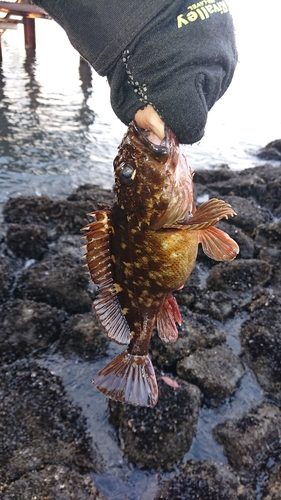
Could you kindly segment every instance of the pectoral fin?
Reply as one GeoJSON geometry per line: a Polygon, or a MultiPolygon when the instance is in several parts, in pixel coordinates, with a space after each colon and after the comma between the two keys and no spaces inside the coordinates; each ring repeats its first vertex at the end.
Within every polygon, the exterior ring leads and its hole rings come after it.
{"type": "Polygon", "coordinates": [[[180,325],[182,320],[181,321],[181,316],[176,299],[173,295],[169,294],[165,298],[157,315],[157,328],[158,334],[162,341],[166,343],[172,343],[176,341],[178,337],[178,332],[176,322],[180,325]]]}
{"type": "Polygon", "coordinates": [[[221,219],[236,215],[235,211],[231,207],[231,206],[222,200],[214,198],[203,203],[199,206],[197,210],[195,209],[192,216],[188,216],[185,220],[171,226],[180,229],[199,230],[208,228],[215,225],[221,219]]]}
{"type": "Polygon", "coordinates": [[[98,286],[99,294],[92,304],[97,317],[104,328],[108,336],[120,344],[128,344],[130,340],[130,331],[125,317],[122,312],[114,282],[112,272],[112,262],[110,250],[110,236],[112,228],[111,223],[111,212],[108,210],[95,212],[91,214],[96,220],[82,229],[88,231],[83,237],[87,239],[86,250],[86,258],[89,271],[93,282],[98,286]]]}
{"type": "Polygon", "coordinates": [[[231,261],[236,257],[239,252],[239,247],[235,241],[225,232],[217,228],[213,227],[209,227],[209,228],[198,231],[198,237],[199,241],[202,245],[203,250],[206,255],[211,258],[218,261],[231,261]]]}
{"type": "Polygon", "coordinates": [[[199,206],[193,216],[187,220],[186,224],[194,229],[205,229],[209,227],[213,226],[222,219],[226,219],[236,214],[229,204],[222,200],[218,200],[217,198],[213,198],[210,200],[206,201],[199,206]]]}

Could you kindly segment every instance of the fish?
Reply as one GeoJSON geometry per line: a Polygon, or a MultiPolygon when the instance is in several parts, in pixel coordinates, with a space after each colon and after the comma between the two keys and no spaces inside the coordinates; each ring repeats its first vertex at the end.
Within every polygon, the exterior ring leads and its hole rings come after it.
{"type": "Polygon", "coordinates": [[[222,200],[214,198],[204,202],[197,208],[194,201],[193,172],[186,158],[180,151],[178,140],[172,131],[166,127],[164,140],[160,141],[148,130],[139,128],[136,122],[132,121],[120,145],[114,163],[115,184],[114,189],[115,195],[112,207],[106,206],[90,214],[94,220],[84,227],[86,242],[86,261],[91,278],[97,287],[98,293],[93,303],[93,308],[98,319],[110,339],[120,344],[126,345],[126,349],[112,360],[93,377],[93,385],[107,397],[120,402],[140,406],[154,407],[158,399],[158,388],[155,372],[149,354],[149,345],[155,323],[159,337],[165,343],[176,342],[178,335],[177,324],[181,325],[181,315],[173,292],[182,288],[194,268],[200,243],[207,256],[218,261],[232,261],[240,251],[237,243],[225,232],[215,227],[219,220],[237,215],[230,205],[222,200]]]}

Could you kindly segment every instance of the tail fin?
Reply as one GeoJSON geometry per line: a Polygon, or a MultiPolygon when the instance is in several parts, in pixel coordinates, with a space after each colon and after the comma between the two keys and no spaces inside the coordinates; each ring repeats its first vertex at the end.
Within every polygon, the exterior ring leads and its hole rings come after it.
{"type": "Polygon", "coordinates": [[[140,356],[134,356],[125,351],[117,356],[95,375],[93,382],[96,388],[106,396],[117,401],[124,403],[128,403],[137,406],[145,406],[152,407],[157,403],[158,397],[158,388],[154,369],[151,361],[148,355],[140,356]]]}

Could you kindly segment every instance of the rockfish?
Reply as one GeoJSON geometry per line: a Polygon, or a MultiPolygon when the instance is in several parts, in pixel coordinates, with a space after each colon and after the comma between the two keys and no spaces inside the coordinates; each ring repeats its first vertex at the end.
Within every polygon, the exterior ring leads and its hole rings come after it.
{"type": "Polygon", "coordinates": [[[174,342],[178,335],[176,323],[181,324],[181,315],[172,292],[182,287],[193,269],[200,242],[206,255],[218,261],[229,261],[235,258],[239,250],[238,245],[224,232],[214,227],[219,220],[236,215],[230,205],[219,199],[210,199],[196,208],[193,197],[193,173],[184,156],[180,153],[178,141],[171,130],[166,129],[164,140],[159,145],[149,131],[142,130],[132,121],[120,145],[118,154],[114,161],[115,181],[115,200],[112,208],[107,207],[91,214],[95,219],[85,227],[87,265],[93,281],[98,286],[98,295],[92,304],[96,315],[109,337],[118,343],[128,345],[125,351],[117,356],[95,375],[93,382],[96,388],[108,397],[121,402],[144,406],[154,406],[158,398],[158,389],[154,369],[148,354],[149,345],[155,321],[159,337],[165,342],[174,342]]]}

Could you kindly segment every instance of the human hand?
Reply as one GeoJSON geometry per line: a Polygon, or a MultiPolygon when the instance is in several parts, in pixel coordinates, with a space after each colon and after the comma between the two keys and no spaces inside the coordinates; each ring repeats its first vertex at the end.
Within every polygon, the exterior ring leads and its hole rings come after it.
{"type": "Polygon", "coordinates": [[[140,128],[147,129],[151,131],[162,141],[165,136],[165,124],[151,104],[149,104],[144,108],[138,110],[135,115],[134,118],[137,124],[140,128]]]}

